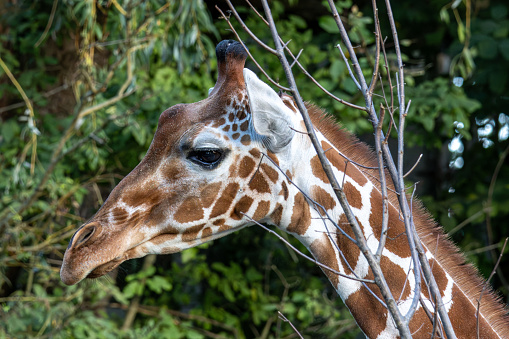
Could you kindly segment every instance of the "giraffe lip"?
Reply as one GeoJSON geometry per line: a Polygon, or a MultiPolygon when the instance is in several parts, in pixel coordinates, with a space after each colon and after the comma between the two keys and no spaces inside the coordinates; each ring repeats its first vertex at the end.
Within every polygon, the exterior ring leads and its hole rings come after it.
{"type": "Polygon", "coordinates": [[[86,277],[88,279],[94,279],[102,276],[108,273],[118,267],[121,263],[125,261],[127,259],[123,256],[119,256],[115,258],[103,264],[102,264],[91,271],[86,277]]]}

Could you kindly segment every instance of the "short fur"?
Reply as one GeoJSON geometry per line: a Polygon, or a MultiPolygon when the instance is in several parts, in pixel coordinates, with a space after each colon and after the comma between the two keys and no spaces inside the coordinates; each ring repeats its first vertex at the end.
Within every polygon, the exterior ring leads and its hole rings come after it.
{"type": "MultiPolygon", "coordinates": [[[[451,276],[461,290],[465,292],[473,305],[477,306],[477,302],[483,288],[487,283],[479,274],[477,269],[471,264],[466,262],[466,258],[458,249],[422,205],[420,200],[413,198],[413,216],[416,229],[425,247],[434,254],[435,258],[451,276]]],[[[366,144],[360,141],[352,134],[339,126],[333,118],[315,105],[307,103],[306,106],[313,124],[319,131],[351,160],[368,167],[374,167],[378,166],[373,150],[366,144]]],[[[509,337],[509,319],[507,307],[501,303],[501,298],[495,294],[489,283],[482,296],[480,312],[493,327],[495,331],[505,337],[509,337]]],[[[395,206],[399,205],[396,195],[389,190],[389,201],[395,206]]],[[[378,170],[360,169],[374,178],[379,178],[378,170]]],[[[386,170],[388,188],[394,189],[391,179],[386,170]]]]}

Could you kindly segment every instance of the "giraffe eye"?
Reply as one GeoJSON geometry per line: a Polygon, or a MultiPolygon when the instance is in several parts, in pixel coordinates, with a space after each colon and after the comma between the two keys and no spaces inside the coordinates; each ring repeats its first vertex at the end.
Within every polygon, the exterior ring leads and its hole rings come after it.
{"type": "Polygon", "coordinates": [[[215,149],[206,149],[204,150],[194,150],[189,153],[187,158],[193,162],[209,169],[215,168],[223,157],[223,152],[219,150],[215,149]]]}

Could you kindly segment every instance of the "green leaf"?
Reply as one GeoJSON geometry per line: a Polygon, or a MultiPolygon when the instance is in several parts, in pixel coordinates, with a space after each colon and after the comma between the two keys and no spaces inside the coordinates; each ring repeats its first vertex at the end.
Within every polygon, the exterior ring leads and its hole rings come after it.
{"type": "Polygon", "coordinates": [[[172,288],[172,284],[165,279],[164,277],[160,276],[154,276],[149,279],[147,279],[146,283],[148,288],[153,291],[157,293],[162,293],[163,289],[165,291],[170,291],[172,288]]]}
{"type": "Polygon", "coordinates": [[[461,43],[464,43],[465,39],[465,28],[463,24],[461,23],[459,23],[457,27],[457,30],[458,38],[461,43]]]}
{"type": "Polygon", "coordinates": [[[330,77],[334,80],[339,80],[342,76],[346,70],[346,66],[344,62],[343,61],[339,59],[335,59],[332,63],[330,67],[330,77]]]}
{"type": "Polygon", "coordinates": [[[319,26],[324,30],[329,33],[332,33],[337,34],[339,30],[338,29],[337,25],[333,17],[331,16],[324,16],[319,19],[319,26]]]}
{"type": "Polygon", "coordinates": [[[446,22],[444,23],[449,24],[450,20],[449,13],[448,15],[448,10],[444,7],[443,6],[439,13],[441,21],[446,22]]]}
{"type": "Polygon", "coordinates": [[[8,143],[9,142],[13,140],[15,136],[19,135],[20,131],[20,129],[17,123],[13,118],[2,123],[1,128],[1,136],[4,140],[3,141],[0,137],[0,142],[4,141],[8,143]]]}
{"type": "Polygon", "coordinates": [[[38,284],[34,284],[33,287],[33,291],[35,295],[35,296],[40,297],[46,297],[47,295],[46,291],[45,290],[42,286],[38,284]]]}

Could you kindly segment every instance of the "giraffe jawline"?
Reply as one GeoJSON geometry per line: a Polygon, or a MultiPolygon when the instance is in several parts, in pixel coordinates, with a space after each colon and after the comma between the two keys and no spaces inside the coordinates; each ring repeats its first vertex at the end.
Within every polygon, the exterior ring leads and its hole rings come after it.
{"type": "Polygon", "coordinates": [[[120,259],[114,259],[97,267],[90,272],[86,277],[88,279],[95,279],[100,277],[110,272],[116,268],[123,262],[127,259],[122,258],[120,259]]]}

